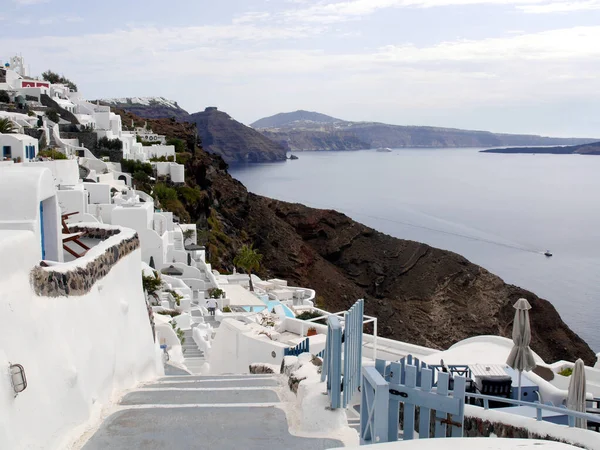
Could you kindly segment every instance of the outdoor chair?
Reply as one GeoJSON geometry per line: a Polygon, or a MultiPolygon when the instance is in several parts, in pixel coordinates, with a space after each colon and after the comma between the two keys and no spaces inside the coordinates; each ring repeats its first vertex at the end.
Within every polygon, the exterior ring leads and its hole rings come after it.
{"type": "Polygon", "coordinates": [[[82,242],[80,240],[81,237],[85,236],[85,232],[72,233],[69,229],[66,221],[69,217],[73,215],[78,214],[78,212],[71,212],[73,213],[62,214],[61,217],[62,235],[63,249],[69,253],[76,258],[79,258],[85,255],[90,248],[82,242]],[[71,242],[77,245],[83,249],[83,253],[78,253],[66,244],[71,242]]]}
{"type": "MultiPolygon", "coordinates": [[[[503,378],[491,377],[480,377],[481,385],[481,389],[476,388],[480,394],[498,397],[510,398],[512,386],[512,378],[508,376],[503,378]]],[[[504,407],[506,403],[499,401],[489,401],[489,408],[504,407]]]]}

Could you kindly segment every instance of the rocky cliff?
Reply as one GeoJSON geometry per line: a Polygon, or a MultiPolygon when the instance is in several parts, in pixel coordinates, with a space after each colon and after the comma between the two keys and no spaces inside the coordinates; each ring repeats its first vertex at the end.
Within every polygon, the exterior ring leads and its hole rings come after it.
{"type": "MultiPolygon", "coordinates": [[[[210,260],[215,268],[231,271],[236,250],[244,243],[253,243],[264,256],[260,275],[288,279],[293,284],[310,287],[317,291],[319,304],[329,310],[346,309],[359,298],[366,298],[366,313],[379,317],[379,335],[443,349],[463,338],[483,334],[494,334],[510,337],[514,312],[512,305],[520,297],[528,298],[533,307],[531,318],[533,338],[532,348],[548,361],[582,358],[590,365],[595,361],[595,355],[586,343],[567,327],[550,303],[521,288],[506,284],[498,277],[454,253],[434,248],[420,243],[393,238],[354,221],[342,214],[331,210],[318,210],[250,194],[243,185],[231,177],[222,158],[197,148],[186,164],[187,186],[177,188],[177,194],[186,211],[186,215],[199,225],[200,243],[207,245],[210,260]]],[[[173,128],[174,136],[187,141],[193,141],[190,129],[173,128]]],[[[153,128],[168,129],[168,122],[161,128],[158,121],[152,121],[153,128]]]]}
{"type": "Polygon", "coordinates": [[[291,204],[249,194],[242,185],[229,177],[223,168],[219,170],[213,167],[206,172],[219,207],[212,210],[222,225],[222,229],[232,240],[230,249],[222,251],[215,263],[230,270],[237,242],[244,239],[255,242],[264,257],[264,272],[316,290],[323,305],[330,311],[348,308],[357,298],[365,298],[366,313],[378,317],[380,336],[443,349],[467,337],[484,334],[511,336],[515,300],[526,297],[533,307],[531,318],[533,337],[532,348],[548,361],[562,359],[573,360],[581,356],[589,365],[595,361],[595,355],[586,343],[568,328],[550,303],[523,289],[505,283],[497,276],[470,262],[460,255],[416,242],[397,239],[371,229],[335,211],[313,209],[297,204],[291,204]]]}
{"type": "Polygon", "coordinates": [[[267,137],[285,145],[292,151],[315,150],[349,150],[384,147],[396,148],[411,147],[435,148],[521,146],[562,145],[575,145],[589,143],[594,139],[557,138],[529,135],[516,135],[447,128],[418,126],[403,126],[369,122],[357,122],[345,121],[317,113],[302,111],[292,113],[280,114],[254,122],[252,125],[267,137]]]}
{"type": "Polygon", "coordinates": [[[229,115],[214,108],[206,108],[205,111],[192,114],[188,121],[195,123],[204,149],[211,153],[219,154],[227,163],[261,162],[284,161],[286,157],[286,149],[281,145],[267,138],[253,129],[234,120],[229,115]]]}

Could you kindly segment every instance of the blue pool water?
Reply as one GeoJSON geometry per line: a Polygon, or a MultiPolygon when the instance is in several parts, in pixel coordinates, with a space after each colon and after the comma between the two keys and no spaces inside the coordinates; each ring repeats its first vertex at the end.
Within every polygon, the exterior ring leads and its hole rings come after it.
{"type": "MultiPolygon", "coordinates": [[[[272,311],[275,306],[280,305],[283,307],[286,317],[295,318],[295,314],[292,312],[290,308],[283,304],[278,301],[269,300],[265,301],[265,300],[261,298],[261,299],[266,305],[269,311],[272,311]]],[[[250,312],[250,307],[244,307],[243,309],[249,312],[250,312]]]]}

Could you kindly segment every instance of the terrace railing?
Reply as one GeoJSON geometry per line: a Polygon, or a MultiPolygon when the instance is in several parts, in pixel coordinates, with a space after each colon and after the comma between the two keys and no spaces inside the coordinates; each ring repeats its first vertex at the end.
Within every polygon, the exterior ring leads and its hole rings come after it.
{"type": "Polygon", "coordinates": [[[284,356],[297,356],[303,353],[311,351],[310,350],[310,342],[308,338],[306,338],[306,339],[298,344],[294,347],[284,349],[284,356]]]}
{"type": "MultiPolygon", "coordinates": [[[[465,397],[482,400],[484,409],[486,410],[490,409],[489,404],[490,401],[497,403],[504,403],[517,406],[525,406],[537,409],[536,410],[536,421],[543,421],[543,411],[549,411],[562,414],[567,416],[568,424],[569,427],[575,427],[575,419],[583,419],[595,423],[600,423],[600,415],[570,410],[563,406],[556,406],[548,405],[537,402],[524,401],[513,399],[486,395],[474,393],[465,393],[465,397]]],[[[509,411],[501,411],[504,412],[509,413],[509,411]]]]}

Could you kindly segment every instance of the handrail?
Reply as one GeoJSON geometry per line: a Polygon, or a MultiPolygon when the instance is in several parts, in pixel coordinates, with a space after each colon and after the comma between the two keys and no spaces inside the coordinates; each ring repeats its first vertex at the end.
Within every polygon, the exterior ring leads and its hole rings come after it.
{"type": "MultiPolygon", "coordinates": [[[[580,412],[568,409],[565,407],[560,407],[548,405],[537,402],[530,402],[524,401],[501,397],[466,392],[465,397],[483,400],[484,407],[485,411],[489,409],[489,401],[509,404],[521,406],[527,406],[536,408],[536,419],[541,422],[542,418],[542,410],[561,413],[567,415],[569,418],[569,427],[574,427],[575,418],[583,419],[595,422],[600,422],[600,415],[580,412]]],[[[504,413],[508,411],[500,411],[504,413]]]]}

